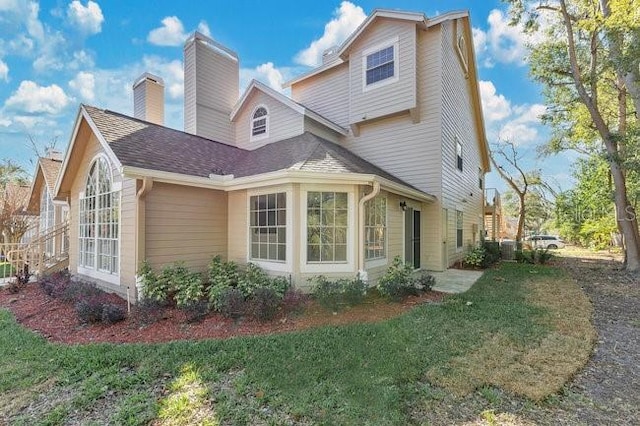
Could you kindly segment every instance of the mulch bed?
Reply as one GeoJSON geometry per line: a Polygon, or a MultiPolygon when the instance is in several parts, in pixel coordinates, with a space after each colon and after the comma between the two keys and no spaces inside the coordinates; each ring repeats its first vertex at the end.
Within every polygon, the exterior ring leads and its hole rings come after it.
{"type": "MultiPolygon", "coordinates": [[[[45,295],[37,284],[27,284],[16,294],[10,293],[7,288],[0,289],[0,307],[9,309],[19,323],[51,341],[70,344],[103,343],[156,343],[180,340],[223,339],[239,336],[254,335],[262,335],[302,330],[320,326],[382,321],[400,315],[418,304],[440,302],[445,294],[438,292],[428,292],[418,296],[406,298],[402,303],[393,303],[378,299],[367,299],[364,304],[344,309],[336,313],[328,311],[313,301],[307,302],[304,313],[296,315],[285,315],[281,313],[274,321],[263,323],[248,319],[232,320],[211,312],[201,323],[188,323],[184,312],[175,308],[164,308],[162,319],[151,324],[145,324],[137,314],[134,305],[128,318],[118,323],[110,325],[98,324],[82,324],[78,321],[73,305],[45,295]]],[[[113,294],[109,295],[110,301],[127,309],[126,301],[113,294]]]]}

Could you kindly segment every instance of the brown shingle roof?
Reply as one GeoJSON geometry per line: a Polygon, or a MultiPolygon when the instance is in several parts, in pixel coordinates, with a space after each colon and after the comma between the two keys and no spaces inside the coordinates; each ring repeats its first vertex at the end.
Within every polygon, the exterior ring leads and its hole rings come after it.
{"type": "Polygon", "coordinates": [[[350,173],[373,174],[414,189],[414,187],[340,146],[308,132],[288,139],[268,144],[252,151],[242,149],[229,145],[143,121],[110,111],[88,106],[83,106],[117,157],[123,165],[202,177],[207,177],[211,174],[222,175],[232,174],[236,177],[244,177],[282,170],[296,170],[327,173],[350,173]]]}
{"type": "Polygon", "coordinates": [[[44,158],[40,157],[39,161],[43,174],[46,185],[49,190],[50,194],[54,194],[56,180],[60,171],[62,165],[62,161],[48,158],[44,158]]]}

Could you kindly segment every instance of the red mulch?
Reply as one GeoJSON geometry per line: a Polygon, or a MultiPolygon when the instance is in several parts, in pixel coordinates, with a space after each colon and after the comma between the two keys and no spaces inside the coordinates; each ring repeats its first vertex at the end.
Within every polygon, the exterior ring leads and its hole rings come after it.
{"type": "MultiPolygon", "coordinates": [[[[112,325],[96,324],[79,324],[73,305],[45,295],[37,284],[28,284],[16,294],[10,293],[7,288],[0,289],[0,307],[9,309],[19,323],[51,341],[69,344],[80,344],[106,342],[113,343],[153,343],[180,340],[223,339],[239,336],[272,334],[300,330],[327,325],[340,325],[352,323],[380,321],[395,317],[419,304],[441,301],[444,293],[430,292],[406,299],[401,303],[390,303],[380,299],[370,300],[361,305],[345,309],[335,314],[326,310],[314,302],[308,302],[303,314],[287,316],[281,313],[274,321],[263,323],[248,319],[234,320],[225,318],[218,314],[210,313],[201,323],[187,323],[184,312],[174,308],[165,308],[162,319],[152,324],[145,325],[136,317],[134,305],[130,315],[123,321],[112,325]]],[[[126,301],[113,294],[110,296],[112,302],[121,306],[126,310],[126,301]]]]}

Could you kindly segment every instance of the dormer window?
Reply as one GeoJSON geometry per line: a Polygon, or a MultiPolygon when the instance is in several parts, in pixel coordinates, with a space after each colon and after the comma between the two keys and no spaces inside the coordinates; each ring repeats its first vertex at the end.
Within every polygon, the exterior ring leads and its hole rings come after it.
{"type": "Polygon", "coordinates": [[[268,137],[268,110],[263,106],[258,106],[253,113],[251,123],[251,139],[253,140],[260,139],[268,137]]]}
{"type": "Polygon", "coordinates": [[[363,78],[363,86],[365,91],[370,88],[381,86],[398,80],[398,40],[397,38],[387,43],[370,48],[363,52],[363,69],[364,73],[363,78]]]}

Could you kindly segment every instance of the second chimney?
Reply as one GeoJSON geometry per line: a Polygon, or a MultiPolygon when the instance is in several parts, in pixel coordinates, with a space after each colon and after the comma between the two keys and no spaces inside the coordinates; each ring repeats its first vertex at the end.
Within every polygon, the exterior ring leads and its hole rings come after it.
{"type": "Polygon", "coordinates": [[[160,125],[164,125],[164,81],[159,77],[148,73],[144,73],[137,79],[133,85],[134,105],[134,117],[143,120],[160,125]]]}

